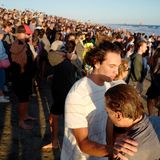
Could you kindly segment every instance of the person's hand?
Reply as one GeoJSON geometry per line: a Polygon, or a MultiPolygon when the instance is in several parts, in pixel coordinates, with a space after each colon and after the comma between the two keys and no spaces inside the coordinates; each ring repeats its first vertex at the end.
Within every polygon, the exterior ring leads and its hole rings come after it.
{"type": "Polygon", "coordinates": [[[120,158],[122,160],[128,160],[128,158],[124,156],[126,155],[124,154],[127,154],[131,156],[132,156],[137,152],[137,148],[138,144],[137,142],[128,138],[124,138],[120,137],[122,138],[117,138],[114,144],[114,151],[115,149],[114,157],[115,159],[118,158],[116,159],[120,158]]]}

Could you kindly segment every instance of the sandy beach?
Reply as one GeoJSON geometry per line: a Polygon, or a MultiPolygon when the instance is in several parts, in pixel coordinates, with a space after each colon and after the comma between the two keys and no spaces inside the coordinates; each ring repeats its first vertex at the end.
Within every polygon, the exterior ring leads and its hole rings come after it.
{"type": "MultiPolygon", "coordinates": [[[[35,121],[29,121],[26,123],[33,125],[33,129],[29,130],[25,130],[18,127],[17,103],[16,97],[14,95],[11,90],[9,94],[11,98],[11,103],[7,104],[0,104],[0,159],[3,160],[51,160],[55,159],[54,157],[59,160],[59,154],[60,149],[57,149],[57,150],[53,152],[52,150],[45,150],[45,151],[41,149],[41,146],[50,142],[50,137],[49,124],[47,118],[49,116],[49,112],[48,107],[51,102],[49,94],[49,89],[45,83],[43,83],[42,87],[38,88],[37,86],[36,89],[36,95],[38,96],[31,97],[30,101],[29,114],[37,118],[35,121]]],[[[60,131],[61,132],[59,135],[60,139],[62,139],[63,125],[62,123],[62,127],[60,131]]]]}
{"type": "MultiPolygon", "coordinates": [[[[49,124],[47,118],[49,115],[49,107],[52,103],[52,101],[49,88],[49,83],[43,82],[41,83],[40,87],[36,87],[36,96],[32,96],[30,100],[30,103],[29,114],[37,118],[37,120],[33,121],[28,121],[27,123],[33,125],[33,129],[29,130],[25,130],[18,127],[17,103],[16,97],[14,95],[11,90],[9,94],[11,98],[11,103],[7,104],[0,104],[0,159],[3,160],[58,160],[59,158],[60,152],[60,148],[54,151],[50,150],[42,150],[41,147],[43,145],[49,143],[51,134],[50,133],[49,128],[49,124]]],[[[63,121],[61,118],[61,125],[59,136],[60,142],[60,146],[62,142],[63,132],[63,121]]],[[[144,94],[150,83],[150,81],[146,79],[144,83],[144,94]]],[[[147,113],[146,102],[145,98],[144,97],[143,101],[145,108],[145,109],[147,113]]],[[[155,115],[157,111],[155,108],[155,115]]]]}

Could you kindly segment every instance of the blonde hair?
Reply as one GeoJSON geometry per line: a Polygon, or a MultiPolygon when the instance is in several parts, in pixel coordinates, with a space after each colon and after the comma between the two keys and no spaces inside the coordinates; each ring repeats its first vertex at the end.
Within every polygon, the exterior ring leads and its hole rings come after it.
{"type": "MultiPolygon", "coordinates": [[[[118,69],[118,74],[115,78],[115,80],[119,80],[119,76],[120,78],[123,74],[125,72],[129,70],[129,61],[127,59],[123,59],[122,58],[121,63],[118,69]]],[[[125,78],[125,77],[124,76],[124,78],[125,78]]]]}

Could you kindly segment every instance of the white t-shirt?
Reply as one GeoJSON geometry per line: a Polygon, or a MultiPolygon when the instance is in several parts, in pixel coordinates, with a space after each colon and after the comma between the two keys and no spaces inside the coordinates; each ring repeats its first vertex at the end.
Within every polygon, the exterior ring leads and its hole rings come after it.
{"type": "Polygon", "coordinates": [[[94,141],[100,144],[106,144],[106,130],[107,114],[105,110],[104,95],[105,91],[110,88],[111,84],[106,82],[104,86],[100,86],[96,85],[93,81],[86,77],[84,77],[75,83],[68,94],[66,99],[65,106],[65,129],[63,143],[61,156],[61,160],[96,160],[109,159],[107,158],[92,157],[88,155],[81,152],[76,141],[76,140],[71,131],[71,129],[79,128],[83,128],[87,127],[89,132],[88,136],[90,140],[94,141]]]}
{"type": "Polygon", "coordinates": [[[127,83],[123,80],[117,80],[113,81],[109,84],[111,84],[111,87],[113,87],[120,84],[125,84],[127,83]]]}

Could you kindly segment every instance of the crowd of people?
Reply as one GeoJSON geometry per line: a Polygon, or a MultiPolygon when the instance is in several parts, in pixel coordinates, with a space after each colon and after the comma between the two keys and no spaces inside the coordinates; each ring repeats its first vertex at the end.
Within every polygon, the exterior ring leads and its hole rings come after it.
{"type": "Polygon", "coordinates": [[[64,114],[64,122],[65,126],[61,157],[62,160],[94,160],[107,159],[107,157],[118,159],[141,159],[142,155],[144,160],[156,159],[160,159],[160,143],[158,139],[157,134],[149,121],[148,116],[153,115],[154,107],[158,108],[158,115],[160,115],[160,36],[152,35],[148,36],[143,33],[133,33],[126,30],[115,30],[101,25],[81,22],[60,17],[47,15],[41,12],[35,12],[27,10],[23,11],[0,8],[0,103],[9,103],[10,101],[5,91],[10,85],[18,99],[18,105],[19,127],[24,129],[31,130],[33,126],[26,124],[26,120],[37,120],[28,114],[29,97],[34,93],[34,81],[37,81],[39,86],[42,80],[50,78],[52,81],[51,91],[52,91],[53,104],[50,108],[50,115],[48,118],[52,135],[51,139],[51,143],[43,147],[57,149],[58,145],[59,116],[64,114]],[[145,78],[149,75],[151,81],[145,97],[147,97],[147,106],[148,112],[145,113],[144,108],[140,100],[144,95],[143,85],[145,78]],[[157,149],[147,148],[153,145],[157,149]]]}

